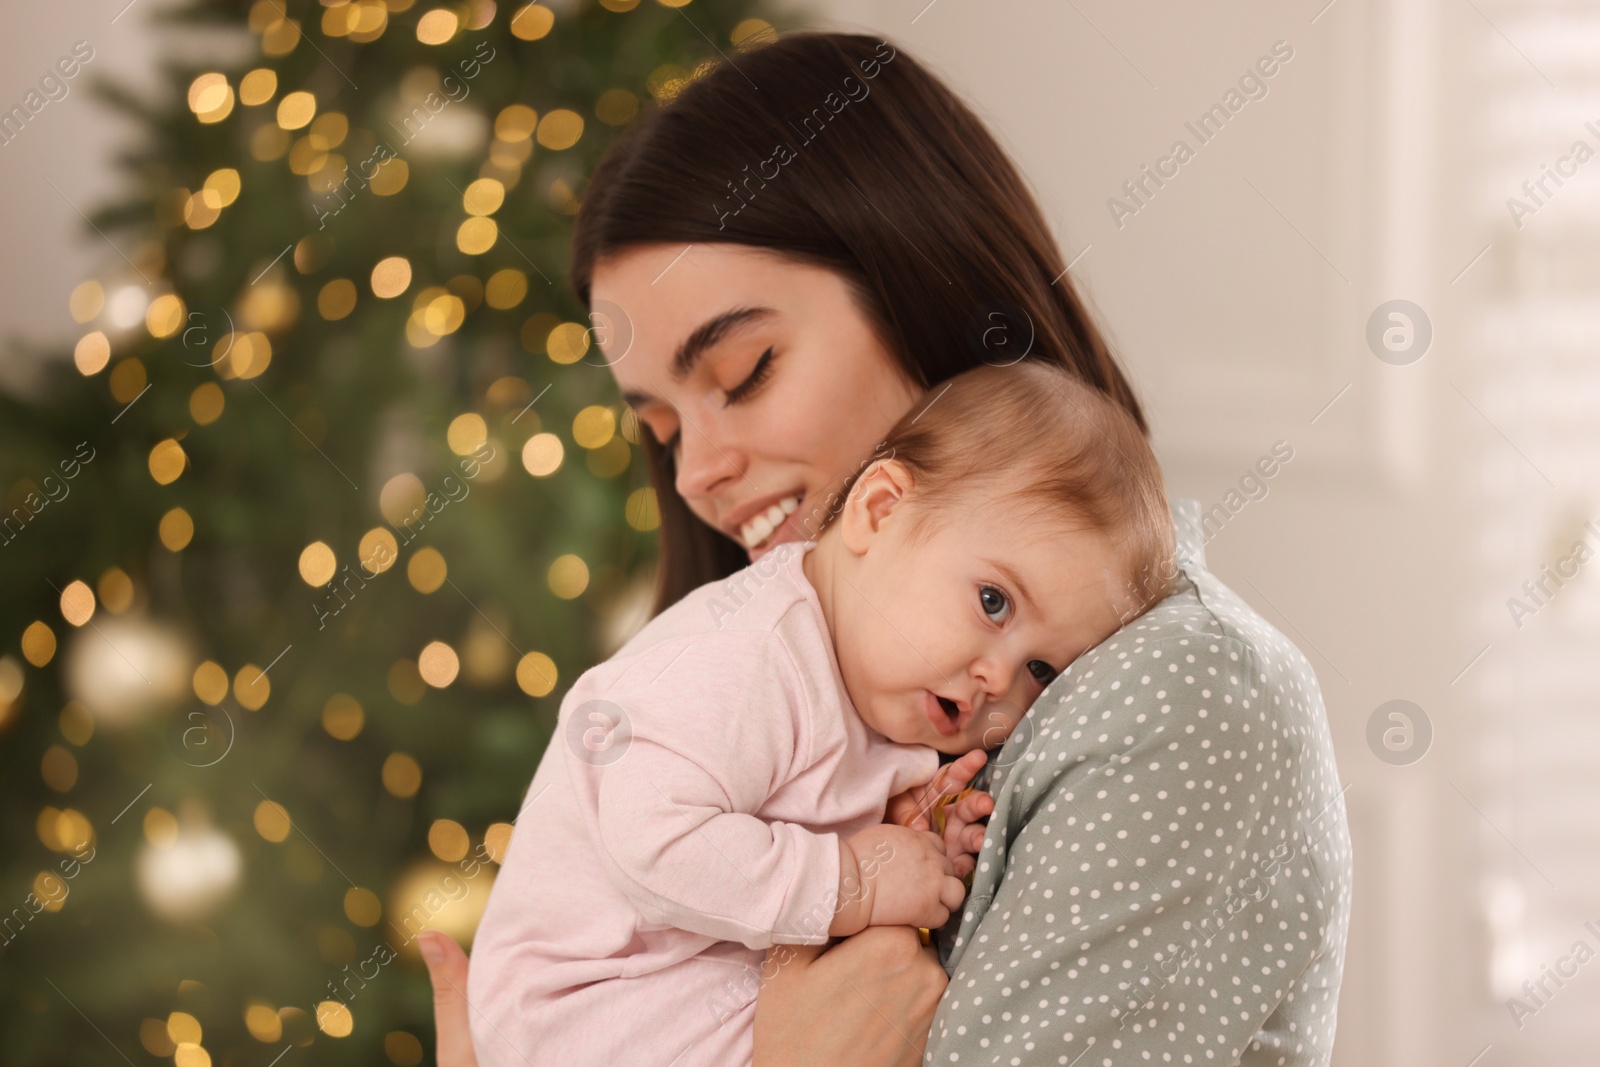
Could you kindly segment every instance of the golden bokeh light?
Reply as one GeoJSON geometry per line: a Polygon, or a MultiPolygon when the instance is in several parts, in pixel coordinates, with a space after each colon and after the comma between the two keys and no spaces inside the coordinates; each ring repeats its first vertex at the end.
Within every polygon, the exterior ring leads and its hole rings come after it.
{"type": "Polygon", "coordinates": [[[233,168],[222,168],[210,173],[203,186],[204,190],[215,193],[220,200],[219,207],[230,207],[237,198],[241,189],[241,179],[238,171],[233,168]]]}
{"type": "MultiPolygon", "coordinates": [[[[299,20],[277,17],[262,32],[262,50],[265,55],[272,57],[286,55],[294,49],[301,37],[299,20]]],[[[283,9],[276,0],[272,0],[271,8],[281,15],[283,9]]]]}
{"type": "Polygon", "coordinates": [[[324,284],[318,294],[318,312],[327,321],[338,321],[348,316],[355,308],[358,294],[354,282],[345,278],[335,278],[324,284]]]}
{"type": "Polygon", "coordinates": [[[81,580],[74,580],[62,590],[59,600],[60,609],[64,619],[70,624],[76,627],[81,627],[87,624],[93,616],[96,606],[95,596],[89,585],[81,580]]]}
{"type": "Polygon", "coordinates": [[[430,594],[438,590],[446,581],[448,570],[446,560],[437,549],[430,546],[420,549],[412,555],[407,564],[407,579],[414,589],[424,594],[430,594]]]}
{"type": "Polygon", "coordinates": [[[444,642],[435,640],[424,647],[418,658],[418,669],[423,679],[427,684],[436,688],[447,688],[458,675],[460,666],[459,657],[452,647],[444,642]]]}
{"type": "Polygon", "coordinates": [[[529,438],[522,450],[522,462],[525,469],[531,474],[537,477],[547,476],[558,470],[563,460],[564,448],[559,438],[552,433],[540,433],[529,438]]]}
{"type": "Polygon", "coordinates": [[[409,177],[409,166],[403,159],[391,158],[380,162],[368,186],[377,196],[388,196],[397,194],[404,189],[409,177]]]}
{"type": "Polygon", "coordinates": [[[616,88],[608,90],[601,94],[595,105],[595,115],[604,123],[611,126],[621,126],[632,120],[638,111],[639,99],[636,94],[625,89],[616,88]]]}
{"type": "Polygon", "coordinates": [[[175,1011],[168,1015],[167,1028],[170,1039],[179,1044],[199,1044],[202,1039],[202,1028],[197,1018],[189,1013],[175,1011]]]}
{"type": "Polygon", "coordinates": [[[225,670],[216,662],[208,660],[199,665],[194,672],[192,680],[193,689],[197,698],[208,705],[215,706],[226,698],[229,688],[229,681],[225,670]]]}
{"type": "Polygon", "coordinates": [[[277,93],[277,73],[270,68],[258,68],[249,72],[241,79],[238,93],[240,102],[246,106],[258,106],[267,102],[277,93]]]}
{"type": "Polygon", "coordinates": [[[475,413],[465,413],[452,420],[447,429],[446,440],[451,451],[460,456],[467,456],[477,451],[487,440],[487,425],[482,416],[475,413]]]}
{"type": "Polygon", "coordinates": [[[113,566],[103,573],[97,583],[96,590],[101,604],[112,614],[122,614],[133,604],[135,589],[131,578],[122,568],[113,566]]]}
{"type": "Polygon", "coordinates": [[[35,620],[23,632],[20,644],[25,659],[35,667],[43,667],[53,659],[57,648],[57,640],[51,627],[41,620],[35,620]]]}
{"type": "Polygon", "coordinates": [[[283,130],[293,130],[303,128],[311,122],[316,113],[317,103],[314,95],[306,91],[296,91],[285,95],[280,101],[277,110],[277,123],[283,130]]]}
{"type": "Polygon", "coordinates": [[[190,84],[187,95],[187,102],[191,111],[198,115],[212,113],[223,107],[231,97],[232,91],[225,75],[218,72],[208,72],[197,76],[190,84]]]}
{"type": "Polygon", "coordinates": [[[625,519],[630,527],[641,532],[646,532],[657,529],[660,524],[660,512],[654,488],[648,486],[632,491],[626,500],[624,510],[625,519]]]}
{"type": "Polygon", "coordinates": [[[99,281],[91,279],[80,283],[73,289],[69,297],[69,311],[74,321],[81,324],[91,320],[100,314],[104,306],[104,290],[99,281]]]}
{"type": "Polygon", "coordinates": [[[267,701],[270,696],[271,686],[267,676],[260,668],[253,664],[245,664],[235,675],[233,685],[234,698],[242,707],[252,711],[259,710],[267,701]]]}
{"type": "Polygon", "coordinates": [[[580,596],[588,586],[589,572],[587,565],[580,557],[574,554],[563,554],[552,562],[547,573],[547,581],[550,589],[558,598],[570,600],[580,596]]]}
{"type": "Polygon", "coordinates": [[[314,588],[324,586],[331,580],[337,569],[337,564],[334,552],[325,542],[315,541],[306,546],[299,558],[298,565],[299,573],[303,581],[314,588]]]}
{"type": "Polygon", "coordinates": [[[460,19],[454,11],[444,8],[435,8],[424,13],[418,21],[416,32],[417,39],[423,44],[438,45],[446,43],[454,37],[460,27],[460,19]]]}
{"type": "Polygon", "coordinates": [[[244,1015],[245,1024],[252,1037],[261,1042],[275,1044],[282,1038],[282,1025],[277,1011],[265,1002],[253,1001],[246,1008],[244,1015]]]}
{"type": "Polygon", "coordinates": [[[160,849],[169,848],[176,843],[179,832],[179,824],[177,818],[169,811],[160,807],[152,807],[146,814],[142,822],[142,832],[146,840],[153,846],[160,849]]]}
{"type": "Polygon", "coordinates": [[[600,448],[612,439],[616,429],[616,421],[614,413],[607,406],[591,405],[580,410],[574,418],[572,432],[575,443],[585,448],[600,448]]]}
{"type": "Polygon", "coordinates": [[[589,470],[599,478],[614,478],[627,471],[632,463],[632,451],[620,437],[614,436],[603,445],[588,452],[586,459],[589,470]]]}
{"type": "Polygon", "coordinates": [[[292,821],[287,811],[279,804],[268,799],[263,799],[254,807],[253,820],[254,828],[263,839],[275,843],[280,843],[287,839],[292,829],[292,821]]]}
{"type": "Polygon", "coordinates": [[[558,675],[555,663],[549,656],[540,652],[531,652],[521,657],[516,668],[516,678],[519,688],[530,696],[541,697],[548,695],[555,687],[558,675]]]}
{"type": "Polygon", "coordinates": [[[74,363],[78,370],[85,376],[96,374],[106,366],[109,361],[111,353],[109,342],[105,334],[100,331],[94,331],[87,334],[78,341],[74,351],[74,363]]]}
{"type": "Polygon", "coordinates": [[[192,539],[194,532],[193,520],[184,508],[178,507],[170,510],[163,515],[158,528],[159,537],[164,547],[173,552],[179,552],[188,545],[192,539]]]}
{"type": "Polygon", "coordinates": [[[456,862],[465,857],[470,846],[469,837],[464,827],[458,822],[448,819],[437,819],[431,824],[428,834],[429,847],[435,856],[447,862],[456,862]]]}
{"type": "Polygon", "coordinates": [[[349,741],[360,735],[364,725],[364,711],[360,703],[353,697],[344,693],[335,693],[325,704],[322,715],[322,723],[325,730],[329,735],[339,740],[349,741]]]}
{"type": "Polygon", "coordinates": [[[206,382],[195,388],[191,393],[189,400],[189,411],[191,416],[198,425],[208,425],[216,421],[221,415],[225,406],[225,398],[220,386],[213,382],[206,382]]]}
{"type": "Polygon", "coordinates": [[[743,20],[734,27],[730,34],[730,42],[742,51],[748,51],[777,40],[777,33],[772,24],[760,18],[751,17],[743,20]]]}
{"type": "Polygon", "coordinates": [[[492,218],[474,216],[463,221],[457,231],[456,241],[458,249],[464,254],[477,255],[489,251],[494,245],[498,236],[498,226],[492,218]]]}
{"type": "Polygon", "coordinates": [[[395,537],[387,528],[375,527],[364,534],[358,546],[359,561],[362,567],[370,574],[375,575],[385,571],[394,565],[398,558],[398,547],[395,537]]]}
{"type": "Polygon", "coordinates": [[[175,294],[168,293],[157,297],[151,302],[146,311],[145,320],[147,328],[152,336],[159,339],[168,337],[176,333],[185,321],[186,310],[183,300],[175,294]]]}
{"type": "Polygon", "coordinates": [[[501,110],[496,117],[494,125],[495,137],[501,141],[514,143],[530,139],[537,126],[537,112],[531,107],[521,104],[512,104],[501,110]]]}
{"type": "Polygon", "coordinates": [[[390,1061],[398,1067],[416,1067],[423,1062],[424,1051],[420,1042],[414,1035],[405,1031],[390,1031],[384,1037],[384,1050],[390,1061]]]}
{"type": "Polygon", "coordinates": [[[528,288],[527,276],[523,271],[513,268],[504,268],[492,274],[485,286],[485,302],[492,308],[503,310],[515,307],[525,298],[528,288]]]}
{"type": "Polygon", "coordinates": [[[386,299],[398,296],[409,287],[412,277],[412,270],[409,261],[403,256],[391,256],[379,261],[374,267],[371,276],[371,286],[375,295],[386,299]]]}
{"type": "Polygon", "coordinates": [[[551,9],[536,3],[529,3],[519,9],[512,17],[510,26],[513,35],[520,39],[529,41],[541,39],[548,34],[554,23],[554,15],[551,9]]]}
{"type": "Polygon", "coordinates": [[[468,185],[463,194],[463,207],[469,214],[481,216],[491,215],[501,207],[505,198],[505,186],[498,180],[491,178],[479,178],[468,185]]]}
{"type": "Polygon", "coordinates": [[[422,776],[421,768],[414,758],[404,753],[394,752],[386,759],[382,767],[381,776],[385,789],[395,797],[406,798],[413,796],[420,787],[422,776]]]}
{"type": "Polygon", "coordinates": [[[539,122],[536,138],[541,146],[554,150],[561,150],[569,148],[576,144],[583,134],[584,121],[581,115],[569,109],[556,109],[547,113],[539,122]]]}
{"type": "Polygon", "coordinates": [[[352,886],[344,895],[343,905],[345,914],[351,922],[364,927],[373,927],[379,922],[382,912],[381,902],[375,893],[368,889],[352,886]]]}
{"type": "Polygon", "coordinates": [[[65,747],[58,745],[51,745],[42,756],[40,771],[43,780],[54,792],[65,793],[74,788],[78,777],[78,766],[76,758],[65,747]]]}
{"type": "Polygon", "coordinates": [[[153,479],[160,485],[172,484],[182,474],[187,462],[186,454],[180,444],[174,439],[169,438],[160,442],[152,448],[148,458],[148,469],[153,479]]]}
{"type": "Polygon", "coordinates": [[[130,404],[144,391],[148,379],[142,362],[136,358],[129,358],[120,361],[114,366],[108,380],[108,384],[112,397],[122,404],[130,404]]]}
{"type": "Polygon", "coordinates": [[[392,526],[401,527],[414,521],[425,514],[426,491],[420,479],[414,474],[407,472],[393,476],[380,490],[379,499],[380,512],[392,526]]]}
{"type": "Polygon", "coordinates": [[[425,305],[417,309],[423,326],[429,333],[437,337],[445,336],[454,332],[463,324],[466,312],[465,304],[461,298],[450,292],[434,290],[425,305]]]}
{"type": "Polygon", "coordinates": [[[63,708],[59,717],[59,727],[64,737],[73,744],[80,746],[87,744],[94,732],[94,720],[85,707],[76,701],[69,701],[63,708]]]}
{"type": "Polygon", "coordinates": [[[483,841],[485,851],[494,863],[503,863],[514,827],[511,823],[498,822],[490,825],[485,831],[483,841]]]}
{"type": "Polygon", "coordinates": [[[401,659],[392,663],[386,674],[386,684],[391,696],[400,703],[410,705],[418,703],[427,694],[427,687],[418,671],[415,660],[401,659]]]}
{"type": "Polygon", "coordinates": [[[589,329],[581,324],[573,322],[563,322],[551,329],[546,340],[546,351],[552,361],[564,365],[578,362],[587,352],[590,346],[589,329]]]}
{"type": "Polygon", "coordinates": [[[349,1036],[353,1029],[353,1013],[348,1006],[336,999],[318,1003],[316,1010],[317,1027],[330,1036],[338,1038],[349,1036]]]}

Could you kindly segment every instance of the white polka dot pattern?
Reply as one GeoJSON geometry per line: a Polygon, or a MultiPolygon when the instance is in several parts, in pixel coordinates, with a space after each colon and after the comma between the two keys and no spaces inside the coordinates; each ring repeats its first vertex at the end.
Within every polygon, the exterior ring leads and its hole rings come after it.
{"type": "Polygon", "coordinates": [[[1074,663],[1055,680],[994,759],[990,789],[996,800],[968,901],[940,934],[941,957],[952,977],[929,1036],[925,1063],[972,1065],[1242,1064],[1249,1066],[1326,1064],[1331,1054],[1348,922],[1352,866],[1347,823],[1322,700],[1311,666],[1289,641],[1204,569],[1193,502],[1175,502],[1184,572],[1170,597],[1074,663]]]}

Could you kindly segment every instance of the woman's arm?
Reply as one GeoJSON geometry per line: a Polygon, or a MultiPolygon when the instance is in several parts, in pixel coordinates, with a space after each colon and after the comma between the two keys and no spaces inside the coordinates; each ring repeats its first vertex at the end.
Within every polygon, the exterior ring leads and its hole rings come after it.
{"type": "MultiPolygon", "coordinates": [[[[920,946],[915,929],[904,927],[872,927],[833,946],[777,946],[769,951],[756,1009],[754,1067],[834,1067],[842,1062],[865,1067],[913,1067],[920,1063],[928,1031],[948,978],[931,948],[920,946]]],[[[470,1007],[465,996],[468,957],[451,937],[431,930],[417,936],[434,992],[438,1067],[477,1067],[469,1026],[470,1007]]]]}
{"type": "Polygon", "coordinates": [[[428,970],[433,990],[437,1045],[437,1067],[477,1067],[470,1031],[469,1008],[465,993],[469,958],[451,936],[435,931],[425,931],[417,936],[418,945],[428,970]]]}
{"type": "Polygon", "coordinates": [[[847,1063],[855,1067],[913,1067],[921,1063],[931,1022],[948,980],[933,948],[922,946],[915,930],[907,925],[869,928],[833,946],[776,946],[768,952],[756,1006],[753,1067],[831,1067],[847,1063]]]}

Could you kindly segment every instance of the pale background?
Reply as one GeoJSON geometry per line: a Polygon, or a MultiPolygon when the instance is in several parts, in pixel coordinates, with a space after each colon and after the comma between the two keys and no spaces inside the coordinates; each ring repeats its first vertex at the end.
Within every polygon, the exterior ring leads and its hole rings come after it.
{"type": "MultiPolygon", "coordinates": [[[[1339,1067],[1590,1065],[1600,1021],[1600,961],[1583,966],[1518,1029],[1505,1002],[1580,941],[1600,951],[1600,884],[1599,565],[1591,562],[1519,629],[1505,602],[1568,551],[1600,508],[1600,159],[1588,162],[1517,228],[1505,202],[1580,139],[1599,150],[1600,40],[1600,5],[1542,0],[1321,0],[1198,6],[1103,0],[789,0],[824,25],[886,35],[946,76],[988,122],[1034,185],[1073,270],[1146,400],[1171,490],[1213,506],[1280,440],[1295,456],[1206,548],[1214,570],[1305,650],[1323,684],[1356,845],[1356,891],[1335,1061],[1339,1067]],[[1119,229],[1106,202],[1189,131],[1185,128],[1281,39],[1295,54],[1226,128],[1119,229]],[[1381,363],[1364,340],[1369,314],[1395,297],[1418,303],[1433,322],[1432,348],[1410,366],[1381,363]],[[1399,697],[1421,706],[1435,731],[1425,758],[1404,767],[1381,762],[1365,738],[1375,708],[1399,697]]],[[[115,255],[76,216],[120,186],[108,165],[119,127],[92,107],[80,82],[0,152],[1,335],[71,346],[65,293],[115,255]]],[[[97,48],[90,69],[152,80],[156,49],[144,2],[113,23],[125,0],[13,11],[0,45],[0,106],[9,107],[78,38],[97,48]]],[[[0,376],[26,381],[27,361],[6,359],[0,376]]]]}

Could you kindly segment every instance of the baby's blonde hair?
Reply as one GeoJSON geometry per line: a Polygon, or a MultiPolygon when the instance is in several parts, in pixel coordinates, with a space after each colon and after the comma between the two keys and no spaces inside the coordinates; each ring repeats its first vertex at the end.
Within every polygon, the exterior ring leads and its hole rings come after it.
{"type": "MultiPolygon", "coordinates": [[[[975,503],[992,494],[994,503],[1021,508],[1019,521],[1064,522],[1105,534],[1113,545],[1125,598],[1116,608],[1125,623],[1167,595],[1177,574],[1174,531],[1160,469],[1146,438],[1126,410],[1064,368],[1041,360],[1027,360],[1003,367],[986,365],[968,370],[933,388],[893,427],[874,455],[874,462],[894,458],[906,466],[912,475],[913,542],[921,541],[965,502],[975,503]]],[[[843,490],[841,502],[873,463],[868,463],[843,490]]]]}

